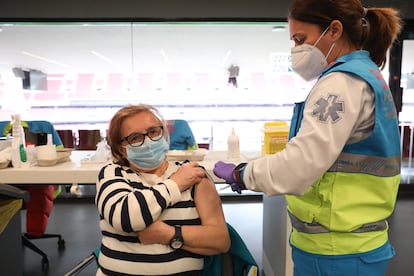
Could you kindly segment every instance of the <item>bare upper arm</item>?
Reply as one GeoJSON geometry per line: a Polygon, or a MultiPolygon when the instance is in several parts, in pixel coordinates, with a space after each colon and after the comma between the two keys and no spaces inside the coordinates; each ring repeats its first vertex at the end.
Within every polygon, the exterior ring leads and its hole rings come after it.
{"type": "Polygon", "coordinates": [[[220,197],[216,189],[214,184],[208,178],[204,178],[200,183],[195,186],[195,202],[197,210],[201,219],[202,225],[225,225],[225,220],[220,197]]]}

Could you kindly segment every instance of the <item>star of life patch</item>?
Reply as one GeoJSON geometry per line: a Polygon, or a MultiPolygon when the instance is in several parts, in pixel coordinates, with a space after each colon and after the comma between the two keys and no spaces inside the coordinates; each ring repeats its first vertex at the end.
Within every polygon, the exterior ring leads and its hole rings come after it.
{"type": "Polygon", "coordinates": [[[334,123],[340,120],[341,119],[341,115],[340,114],[344,112],[344,105],[343,101],[340,101],[338,95],[328,94],[327,98],[322,97],[318,99],[315,103],[316,107],[315,108],[312,112],[312,116],[317,118],[319,121],[323,122],[327,122],[329,119],[334,123]]]}

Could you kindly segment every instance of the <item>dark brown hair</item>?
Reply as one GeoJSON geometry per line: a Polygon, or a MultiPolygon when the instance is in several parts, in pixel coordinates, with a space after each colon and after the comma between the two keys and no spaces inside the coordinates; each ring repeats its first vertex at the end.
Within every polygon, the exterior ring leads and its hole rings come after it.
{"type": "Polygon", "coordinates": [[[165,121],[157,108],[151,105],[143,104],[137,105],[128,105],[122,108],[116,112],[110,121],[108,131],[107,140],[109,147],[110,145],[112,155],[114,159],[114,162],[124,166],[129,166],[129,162],[123,155],[121,151],[122,145],[121,127],[125,119],[136,114],[143,112],[147,112],[151,114],[158,119],[160,123],[164,126],[164,136],[169,142],[169,136],[165,121]]]}
{"type": "Polygon", "coordinates": [[[343,25],[344,34],[347,40],[358,49],[366,50],[370,52],[371,59],[382,69],[385,64],[387,51],[396,39],[402,28],[402,21],[397,10],[393,8],[364,8],[359,0],[293,0],[288,12],[288,18],[304,22],[315,24],[320,26],[321,30],[326,29],[333,20],[339,20],[343,25]]]}

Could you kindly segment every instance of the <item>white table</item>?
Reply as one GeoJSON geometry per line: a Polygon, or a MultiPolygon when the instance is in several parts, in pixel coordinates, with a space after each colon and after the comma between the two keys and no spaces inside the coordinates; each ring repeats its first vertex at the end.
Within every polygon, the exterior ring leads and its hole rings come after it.
{"type": "MultiPolygon", "coordinates": [[[[95,151],[73,151],[69,161],[57,164],[53,166],[43,167],[35,166],[27,168],[8,168],[0,170],[0,184],[79,184],[77,183],[95,185],[98,173],[100,169],[106,163],[90,162],[81,162],[85,157],[93,155],[95,151]]],[[[223,183],[223,180],[216,177],[212,171],[214,167],[215,162],[219,160],[226,161],[226,151],[209,151],[205,157],[204,160],[199,162],[207,171],[213,179],[215,183],[223,183]]],[[[259,152],[251,151],[242,153],[240,160],[230,160],[229,162],[239,163],[245,160],[249,160],[258,157],[259,152]]]]}
{"type": "Polygon", "coordinates": [[[105,163],[84,164],[80,162],[80,160],[93,152],[89,151],[73,151],[69,161],[60,163],[53,166],[42,167],[36,166],[25,168],[8,168],[0,170],[0,183],[11,184],[73,184],[78,183],[95,184],[98,171],[105,163]]]}

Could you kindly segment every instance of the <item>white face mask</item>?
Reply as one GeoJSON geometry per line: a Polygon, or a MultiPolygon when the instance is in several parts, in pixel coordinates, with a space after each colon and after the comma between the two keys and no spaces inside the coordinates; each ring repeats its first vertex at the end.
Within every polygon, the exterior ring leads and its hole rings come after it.
{"type": "Polygon", "coordinates": [[[291,49],[292,69],[306,81],[310,81],[318,77],[326,66],[328,66],[327,59],[333,48],[335,43],[332,44],[326,56],[322,53],[316,45],[327,31],[328,31],[329,27],[328,26],[315,43],[314,45],[302,44],[291,49]]]}

